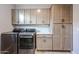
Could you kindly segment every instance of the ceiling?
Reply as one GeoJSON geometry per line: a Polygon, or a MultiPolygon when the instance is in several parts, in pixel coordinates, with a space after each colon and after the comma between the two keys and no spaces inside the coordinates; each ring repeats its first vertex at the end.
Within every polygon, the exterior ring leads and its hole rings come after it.
{"type": "Polygon", "coordinates": [[[41,8],[50,8],[51,6],[51,4],[16,4],[15,7],[17,9],[28,9],[41,8]]]}

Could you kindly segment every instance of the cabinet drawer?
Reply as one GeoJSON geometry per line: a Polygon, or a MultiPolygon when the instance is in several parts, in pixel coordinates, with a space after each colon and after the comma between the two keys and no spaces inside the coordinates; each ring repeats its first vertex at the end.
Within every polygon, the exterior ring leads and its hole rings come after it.
{"type": "Polygon", "coordinates": [[[50,38],[37,38],[37,50],[52,50],[52,39],[50,38]]]}
{"type": "Polygon", "coordinates": [[[47,37],[52,38],[53,35],[51,34],[37,34],[37,38],[41,38],[39,37],[44,38],[49,38],[47,37]]]}

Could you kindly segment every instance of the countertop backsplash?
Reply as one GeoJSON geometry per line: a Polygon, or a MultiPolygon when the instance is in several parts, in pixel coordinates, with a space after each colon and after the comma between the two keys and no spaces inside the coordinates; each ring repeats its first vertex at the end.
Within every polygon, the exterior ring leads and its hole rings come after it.
{"type": "Polygon", "coordinates": [[[52,33],[51,29],[49,25],[40,25],[38,26],[14,26],[14,28],[26,28],[24,29],[28,28],[32,28],[36,29],[37,34],[51,34],[52,33]]]}

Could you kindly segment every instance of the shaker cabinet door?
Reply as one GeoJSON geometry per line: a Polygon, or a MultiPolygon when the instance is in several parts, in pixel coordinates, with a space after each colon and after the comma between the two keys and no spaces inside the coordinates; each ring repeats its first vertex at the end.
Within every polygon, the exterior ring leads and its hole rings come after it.
{"type": "Polygon", "coordinates": [[[37,50],[52,50],[52,38],[37,38],[37,50]]]}
{"type": "Polygon", "coordinates": [[[54,21],[52,22],[57,23],[72,23],[72,15],[73,17],[72,13],[73,15],[73,10],[72,5],[68,5],[65,4],[61,5],[54,5],[54,10],[53,8],[54,12],[54,21]]]}
{"type": "Polygon", "coordinates": [[[40,9],[40,12],[37,12],[37,24],[49,24],[49,9],[40,9]]]}
{"type": "Polygon", "coordinates": [[[12,24],[19,24],[19,20],[18,15],[19,17],[19,11],[14,9],[12,11],[12,24]]]}
{"type": "Polygon", "coordinates": [[[63,49],[66,50],[72,50],[72,44],[73,46],[72,41],[73,37],[72,39],[73,34],[72,29],[72,24],[64,24],[63,35],[64,35],[63,38],[63,49]]]}
{"type": "Polygon", "coordinates": [[[44,14],[43,17],[43,24],[49,24],[50,22],[49,18],[49,14],[44,14]]]}
{"type": "Polygon", "coordinates": [[[44,38],[43,41],[44,45],[43,43],[44,47],[44,50],[52,50],[52,38],[44,38]]]}
{"type": "Polygon", "coordinates": [[[54,18],[53,23],[62,23],[62,5],[54,5],[53,11],[54,9],[53,15],[54,13],[54,18]]]}
{"type": "Polygon", "coordinates": [[[25,17],[24,15],[25,19],[25,24],[30,24],[30,9],[25,9],[25,17]]]}
{"type": "Polygon", "coordinates": [[[37,24],[43,24],[44,22],[43,18],[43,14],[39,13],[38,15],[37,13],[37,24]]]}
{"type": "Polygon", "coordinates": [[[30,16],[31,16],[30,20],[30,24],[36,24],[36,15],[37,17],[36,11],[37,13],[36,9],[31,9],[31,13],[30,16]]]}
{"type": "Polygon", "coordinates": [[[41,38],[37,38],[36,43],[37,46],[37,50],[42,50],[43,48],[43,42],[41,38]]]}
{"type": "Polygon", "coordinates": [[[24,24],[24,10],[22,9],[20,10],[19,11],[19,24],[24,24]]]}
{"type": "Polygon", "coordinates": [[[54,24],[54,28],[53,41],[53,50],[72,50],[72,44],[73,46],[72,41],[72,34],[73,36],[72,32],[73,34],[72,29],[72,24],[54,24]]]}
{"type": "Polygon", "coordinates": [[[53,41],[53,50],[64,50],[62,49],[63,47],[62,40],[63,42],[62,36],[63,38],[62,33],[62,24],[54,24],[54,28],[53,41]]]}
{"type": "Polygon", "coordinates": [[[62,10],[62,22],[65,23],[72,23],[73,10],[72,5],[63,5],[62,10]]]}

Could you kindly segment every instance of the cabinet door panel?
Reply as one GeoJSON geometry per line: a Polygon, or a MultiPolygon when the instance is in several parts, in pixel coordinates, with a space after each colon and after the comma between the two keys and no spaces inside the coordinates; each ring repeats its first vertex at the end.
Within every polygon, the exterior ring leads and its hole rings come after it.
{"type": "Polygon", "coordinates": [[[43,14],[39,14],[41,13],[37,14],[37,24],[43,24],[44,22],[43,18],[43,14]]]}
{"type": "Polygon", "coordinates": [[[12,24],[18,24],[19,22],[19,17],[18,19],[19,15],[19,11],[14,9],[12,11],[12,24]]]}
{"type": "Polygon", "coordinates": [[[50,19],[49,21],[49,15],[45,14],[43,16],[43,24],[49,24],[50,19]]]}
{"type": "Polygon", "coordinates": [[[54,24],[54,28],[53,41],[53,50],[62,50],[62,46],[63,48],[62,43],[62,24],[54,24]]]}
{"type": "Polygon", "coordinates": [[[54,18],[53,22],[56,23],[62,23],[62,5],[54,5],[54,18]]]}
{"type": "Polygon", "coordinates": [[[19,10],[19,24],[24,24],[24,10],[19,10]]]}
{"type": "Polygon", "coordinates": [[[72,23],[72,15],[73,17],[72,13],[73,15],[73,10],[72,5],[68,5],[62,4],[64,5],[54,5],[54,23],[72,23]]]}
{"type": "Polygon", "coordinates": [[[44,50],[52,50],[52,38],[45,38],[43,39],[44,45],[44,50]],[[45,42],[45,40],[46,40],[46,41],[45,42]]]}
{"type": "Polygon", "coordinates": [[[72,13],[70,12],[73,12],[72,9],[73,11],[72,6],[73,5],[63,5],[62,10],[62,19],[64,19],[64,23],[72,23],[72,17],[71,19],[72,13]]]}
{"type": "Polygon", "coordinates": [[[72,24],[54,24],[54,29],[53,42],[53,50],[72,50],[72,34],[73,36],[72,31],[72,24]]]}
{"type": "Polygon", "coordinates": [[[49,24],[49,20],[50,22],[49,17],[50,10],[48,9],[44,9],[42,10],[43,18],[43,24],[49,24]]]}
{"type": "Polygon", "coordinates": [[[30,9],[25,9],[25,24],[30,24],[30,9]]]}
{"type": "Polygon", "coordinates": [[[43,50],[44,49],[43,46],[43,40],[41,38],[37,38],[36,42],[37,40],[36,44],[37,42],[37,50],[43,50]]]}
{"type": "Polygon", "coordinates": [[[72,34],[73,36],[72,31],[72,24],[64,24],[65,28],[62,30],[64,30],[63,35],[64,35],[63,39],[64,39],[63,43],[64,47],[63,45],[65,51],[66,50],[72,50],[72,34]]]}
{"type": "Polygon", "coordinates": [[[37,14],[36,13],[36,9],[31,9],[31,15],[30,24],[36,24],[36,18],[37,14]]]}
{"type": "Polygon", "coordinates": [[[40,12],[37,12],[37,24],[49,24],[49,9],[41,9],[40,12]]]}
{"type": "Polygon", "coordinates": [[[52,50],[52,38],[37,38],[37,50],[52,50]]]}

